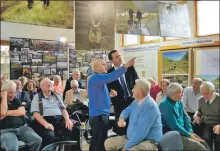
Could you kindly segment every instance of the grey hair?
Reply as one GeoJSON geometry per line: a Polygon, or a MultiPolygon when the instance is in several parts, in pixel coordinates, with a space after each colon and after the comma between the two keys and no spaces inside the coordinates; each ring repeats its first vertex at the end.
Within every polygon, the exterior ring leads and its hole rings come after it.
{"type": "Polygon", "coordinates": [[[193,82],[194,81],[199,81],[201,83],[204,81],[200,78],[194,78],[193,82]]]}
{"type": "Polygon", "coordinates": [[[137,86],[143,90],[146,96],[148,96],[150,92],[151,85],[149,81],[145,79],[137,79],[135,82],[137,86]]]}
{"type": "Polygon", "coordinates": [[[19,77],[18,81],[19,80],[22,82],[23,86],[28,82],[28,78],[24,76],[20,76],[22,77],[19,77]]]}
{"type": "Polygon", "coordinates": [[[60,79],[62,78],[58,75],[54,75],[53,80],[60,79]]]}
{"type": "Polygon", "coordinates": [[[154,78],[150,77],[146,79],[150,82],[154,82],[155,84],[155,82],[154,78]]]}
{"type": "Polygon", "coordinates": [[[200,87],[200,91],[205,88],[206,89],[210,92],[213,91],[215,91],[215,86],[213,85],[214,84],[208,81],[204,82],[203,82],[200,87]]]}
{"type": "Polygon", "coordinates": [[[182,92],[182,88],[183,89],[181,85],[178,83],[172,83],[168,86],[167,90],[167,94],[168,96],[172,94],[173,93],[180,91],[182,92]]]}
{"type": "Polygon", "coordinates": [[[79,73],[81,72],[77,69],[74,69],[72,72],[72,74],[79,73]]]}
{"type": "Polygon", "coordinates": [[[78,86],[79,85],[77,80],[71,80],[71,89],[73,85],[77,85],[78,86]]]}
{"type": "Polygon", "coordinates": [[[40,83],[40,88],[42,88],[43,84],[47,81],[51,82],[52,81],[48,78],[43,78],[40,83]]]}
{"type": "Polygon", "coordinates": [[[16,89],[17,86],[15,82],[11,80],[8,80],[5,82],[4,83],[2,86],[2,91],[6,91],[9,89],[7,88],[12,88],[16,89]]]}

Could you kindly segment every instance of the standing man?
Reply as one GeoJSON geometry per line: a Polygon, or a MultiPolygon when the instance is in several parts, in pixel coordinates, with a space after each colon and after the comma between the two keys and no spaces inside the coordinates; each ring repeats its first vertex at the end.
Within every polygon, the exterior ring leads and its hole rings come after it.
{"type": "Polygon", "coordinates": [[[138,8],[137,14],[136,12],[136,16],[138,20],[138,26],[141,27],[141,24],[142,14],[138,8]]]}
{"type": "MultiPolygon", "coordinates": [[[[131,104],[134,99],[133,100],[132,94],[132,90],[134,87],[136,78],[137,79],[139,79],[138,74],[137,74],[135,69],[134,66],[130,66],[124,74],[123,74],[117,79],[108,84],[107,85],[109,91],[110,93],[113,89],[114,90],[117,92],[117,96],[111,98],[112,103],[114,107],[116,121],[118,121],[120,115],[123,110],[131,104]]],[[[118,69],[122,66],[123,66],[121,57],[118,51],[117,50],[113,50],[109,53],[108,57],[114,66],[108,70],[108,73],[110,73],[118,69]]],[[[125,128],[118,128],[117,126],[117,134],[122,135],[124,135],[126,132],[127,124],[125,128]]]]}
{"type": "Polygon", "coordinates": [[[193,116],[197,110],[198,109],[199,99],[201,98],[200,87],[200,86],[202,83],[203,82],[201,78],[195,78],[192,83],[192,86],[190,87],[185,88],[183,94],[182,100],[183,106],[185,110],[193,122],[193,116]]]}
{"type": "Polygon", "coordinates": [[[104,143],[107,138],[108,124],[109,117],[110,111],[110,98],[108,90],[106,84],[111,82],[115,80],[125,73],[129,67],[133,66],[135,58],[133,58],[127,62],[127,64],[121,67],[117,70],[111,73],[107,74],[106,75],[107,70],[107,66],[104,60],[96,60],[92,62],[92,70],[94,73],[90,78],[88,82],[88,86],[89,108],[89,116],[90,116],[89,120],[92,132],[92,136],[89,150],[92,151],[105,151],[104,143]]]}
{"type": "Polygon", "coordinates": [[[129,11],[130,21],[129,23],[131,23],[128,25],[133,26],[133,14],[134,12],[130,7],[129,11]]]}
{"type": "Polygon", "coordinates": [[[79,89],[80,87],[82,90],[83,86],[82,88],[82,83],[78,80],[80,80],[80,71],[75,69],[72,71],[72,77],[69,78],[66,82],[66,83],[63,95],[63,100],[65,100],[65,96],[67,91],[71,89],[71,81],[73,80],[77,80],[79,85],[79,89]]]}

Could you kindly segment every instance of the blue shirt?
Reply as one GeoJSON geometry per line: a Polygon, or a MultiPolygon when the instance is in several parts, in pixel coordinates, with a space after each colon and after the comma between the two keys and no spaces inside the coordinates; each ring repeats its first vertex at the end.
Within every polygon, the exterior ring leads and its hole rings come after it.
{"type": "Polygon", "coordinates": [[[128,142],[125,144],[124,148],[127,150],[140,143],[145,140],[150,140],[155,142],[159,142],[162,137],[162,130],[161,115],[158,106],[153,99],[149,96],[146,96],[141,104],[134,100],[131,105],[126,108],[121,114],[120,117],[127,118],[129,117],[129,123],[127,131],[128,142]]]}
{"type": "Polygon", "coordinates": [[[181,101],[173,101],[171,98],[167,97],[166,97],[163,102],[160,103],[159,108],[162,115],[162,121],[164,129],[168,130],[172,130],[177,131],[182,135],[188,137],[192,136],[191,135],[190,132],[193,132],[192,129],[189,117],[186,114],[183,108],[183,105],[181,101]]]}
{"type": "Polygon", "coordinates": [[[125,67],[123,66],[116,70],[108,74],[100,74],[94,73],[90,78],[88,82],[88,88],[89,106],[89,116],[94,117],[94,116],[98,116],[103,114],[108,115],[110,114],[110,99],[109,92],[107,88],[106,84],[116,80],[124,73],[127,71],[125,67]]]}

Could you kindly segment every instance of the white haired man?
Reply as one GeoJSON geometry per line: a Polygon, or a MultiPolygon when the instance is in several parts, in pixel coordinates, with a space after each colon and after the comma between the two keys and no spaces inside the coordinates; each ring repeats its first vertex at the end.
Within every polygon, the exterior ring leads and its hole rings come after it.
{"type": "Polygon", "coordinates": [[[89,108],[89,120],[91,128],[92,136],[89,150],[92,151],[105,151],[104,142],[107,138],[108,124],[110,112],[110,98],[107,86],[106,84],[107,84],[118,79],[121,75],[125,73],[128,67],[133,66],[135,58],[132,58],[124,65],[118,69],[110,73],[106,74],[107,72],[107,66],[104,60],[99,59],[92,62],[92,70],[94,73],[90,78],[88,82],[88,86],[89,108]]]}
{"type": "Polygon", "coordinates": [[[182,100],[183,104],[183,106],[185,110],[193,122],[193,116],[197,110],[198,108],[199,100],[202,96],[200,91],[200,87],[203,81],[201,78],[195,78],[192,82],[192,86],[185,88],[183,94],[182,100]]]}
{"type": "Polygon", "coordinates": [[[71,83],[71,89],[66,92],[66,95],[64,103],[66,106],[74,104],[77,100],[81,101],[84,104],[88,106],[88,102],[86,100],[87,95],[85,90],[83,89],[79,89],[79,86],[78,81],[74,80],[72,80],[71,83]]]}
{"type": "Polygon", "coordinates": [[[118,125],[120,127],[124,127],[125,119],[129,118],[129,123],[127,131],[127,136],[119,136],[110,138],[105,141],[105,146],[106,150],[110,151],[111,150],[118,150],[122,147],[123,147],[122,151],[129,150],[157,150],[157,146],[156,143],[161,139],[162,135],[162,130],[161,115],[158,106],[155,101],[151,98],[149,94],[150,92],[150,83],[146,80],[136,80],[136,83],[133,90],[133,96],[135,99],[127,108],[123,110],[119,118],[118,125]]]}
{"type": "Polygon", "coordinates": [[[163,129],[163,133],[165,133],[169,131],[177,131],[180,133],[183,145],[184,150],[196,150],[200,151],[205,150],[210,150],[207,143],[203,140],[194,134],[191,126],[190,119],[185,112],[181,101],[182,95],[182,87],[180,84],[176,83],[172,83],[168,86],[167,93],[167,97],[160,103],[159,107],[162,117],[163,129]]]}
{"type": "Polygon", "coordinates": [[[71,81],[73,80],[77,80],[79,85],[79,88],[83,89],[82,84],[80,81],[80,76],[81,78],[80,73],[80,71],[76,69],[75,68],[72,72],[72,77],[69,78],[66,82],[66,83],[63,95],[63,100],[65,100],[65,95],[67,91],[71,89],[71,81]]]}
{"type": "Polygon", "coordinates": [[[31,106],[31,111],[36,121],[34,122],[36,122],[34,126],[35,131],[42,137],[43,141],[42,147],[43,146],[45,146],[55,141],[55,139],[58,134],[59,130],[63,130],[63,136],[69,136],[70,132],[71,134],[71,138],[72,140],[76,140],[78,142],[76,146],[73,146],[76,151],[80,151],[79,140],[79,130],[76,124],[74,126],[73,123],[70,119],[62,100],[61,96],[56,94],[51,91],[52,83],[50,79],[48,78],[44,78],[40,83],[40,87],[42,91],[42,93],[40,93],[34,96],[31,106]]]}
{"type": "Polygon", "coordinates": [[[41,145],[42,140],[40,136],[37,135],[34,131],[34,130],[27,126],[25,119],[25,108],[22,106],[21,101],[16,98],[16,86],[15,82],[14,82],[10,80],[6,81],[2,87],[2,90],[6,90],[3,92],[1,92],[1,114],[0,135],[1,139],[0,143],[3,147],[5,149],[8,151],[12,151],[18,150],[18,139],[25,142],[25,143],[29,148],[29,150],[39,150],[41,145]]]}
{"type": "Polygon", "coordinates": [[[216,151],[220,150],[220,98],[219,93],[217,93],[216,94],[214,85],[210,82],[203,82],[201,86],[200,85],[200,89],[202,96],[203,97],[199,100],[199,104],[198,111],[195,113],[194,118],[195,122],[200,125],[199,126],[200,136],[208,143],[210,148],[213,150],[213,141],[214,143],[215,149],[216,151]]]}

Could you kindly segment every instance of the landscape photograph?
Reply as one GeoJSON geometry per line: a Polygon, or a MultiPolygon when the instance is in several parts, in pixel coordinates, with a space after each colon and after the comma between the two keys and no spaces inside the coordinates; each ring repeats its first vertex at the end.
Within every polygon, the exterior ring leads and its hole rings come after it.
{"type": "Polygon", "coordinates": [[[134,1],[117,1],[115,2],[116,10],[116,27],[117,33],[132,34],[138,35],[153,36],[159,36],[159,17],[158,10],[157,1],[145,1],[147,2],[140,1],[136,1],[132,0],[134,1]]]}
{"type": "Polygon", "coordinates": [[[220,76],[218,75],[197,75],[196,77],[200,78],[204,81],[209,81],[213,83],[215,87],[215,88],[219,90],[220,86],[220,76]]]}
{"type": "Polygon", "coordinates": [[[19,23],[32,24],[44,26],[59,27],[71,29],[73,28],[73,17],[74,13],[73,2],[71,1],[49,1],[49,3],[44,4],[44,1],[35,1],[19,0],[13,1],[5,0],[1,0],[1,21],[14,22],[19,23]]]}
{"type": "Polygon", "coordinates": [[[189,59],[189,55],[188,51],[180,51],[176,52],[163,52],[162,58],[163,74],[188,74],[189,59]]]}
{"type": "Polygon", "coordinates": [[[163,75],[163,79],[169,79],[171,83],[172,82],[176,82],[180,84],[184,87],[187,87],[189,84],[189,79],[188,75],[163,75]]]}

